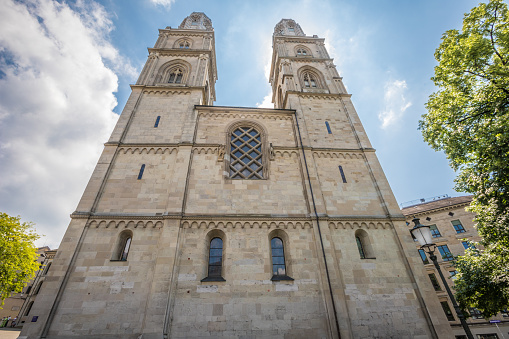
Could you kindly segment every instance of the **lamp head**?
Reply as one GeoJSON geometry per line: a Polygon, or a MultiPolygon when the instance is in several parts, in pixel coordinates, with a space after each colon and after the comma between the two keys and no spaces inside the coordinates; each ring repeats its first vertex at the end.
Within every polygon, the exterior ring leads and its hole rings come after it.
{"type": "Polygon", "coordinates": [[[419,218],[415,218],[411,221],[415,223],[414,227],[410,230],[410,232],[413,236],[418,241],[421,246],[430,246],[434,245],[432,238],[430,227],[431,226],[427,226],[420,224],[419,220],[421,220],[419,218]]]}

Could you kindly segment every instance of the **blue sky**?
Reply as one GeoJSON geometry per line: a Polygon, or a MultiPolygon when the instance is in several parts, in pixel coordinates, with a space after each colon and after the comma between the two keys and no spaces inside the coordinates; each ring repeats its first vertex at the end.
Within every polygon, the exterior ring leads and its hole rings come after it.
{"type": "Polygon", "coordinates": [[[176,27],[193,11],[205,12],[212,21],[215,31],[218,74],[216,104],[225,106],[270,107],[270,87],[267,76],[271,55],[271,39],[274,26],[283,18],[292,18],[298,22],[306,34],[326,38],[326,44],[366,129],[398,202],[444,194],[461,195],[453,190],[455,176],[444,155],[433,151],[423,141],[417,125],[428,97],[435,89],[430,79],[436,62],[433,55],[445,30],[461,27],[463,15],[479,2],[470,0],[386,1],[298,0],[294,1],[172,0],[98,0],[94,1],[2,0],[0,7],[0,174],[0,210],[36,223],[39,232],[46,235],[38,244],[57,247],[88,181],[102,149],[130,93],[129,84],[134,83],[146,60],[148,47],[154,47],[159,28],[176,27]]]}

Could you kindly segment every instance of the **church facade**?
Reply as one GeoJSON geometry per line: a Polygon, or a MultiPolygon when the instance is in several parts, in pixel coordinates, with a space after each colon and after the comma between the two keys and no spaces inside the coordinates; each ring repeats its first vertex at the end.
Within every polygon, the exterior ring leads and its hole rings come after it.
{"type": "Polygon", "coordinates": [[[149,49],[148,59],[102,154],[68,228],[20,338],[444,338],[454,337],[426,274],[400,210],[358,116],[322,38],[306,35],[294,20],[283,19],[274,27],[271,75],[274,109],[213,106],[217,76],[214,33],[210,19],[205,14],[194,12],[177,28],[161,29],[155,47],[149,49]]]}

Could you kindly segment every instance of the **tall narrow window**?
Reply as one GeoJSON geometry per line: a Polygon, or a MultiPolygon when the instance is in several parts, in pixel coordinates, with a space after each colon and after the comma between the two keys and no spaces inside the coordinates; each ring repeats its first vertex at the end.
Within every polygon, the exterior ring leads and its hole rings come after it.
{"type": "Polygon", "coordinates": [[[124,230],[124,231],[120,233],[117,243],[115,251],[112,257],[113,262],[114,261],[126,261],[127,259],[132,241],[133,236],[132,231],[128,230],[124,230]]]}
{"type": "Polygon", "coordinates": [[[451,222],[457,234],[458,233],[462,233],[466,232],[466,231],[460,221],[461,220],[453,220],[451,222]]]}
{"type": "Polygon", "coordinates": [[[441,291],[441,288],[437,278],[436,277],[434,273],[430,273],[432,274],[428,274],[428,275],[433,286],[435,291],[441,291]]]}
{"type": "Polygon", "coordinates": [[[263,162],[261,134],[254,127],[239,127],[232,132],[230,143],[230,164],[229,166],[231,179],[263,179],[263,162]]]}
{"type": "Polygon", "coordinates": [[[223,240],[218,237],[211,239],[209,253],[208,274],[208,278],[222,278],[222,266],[223,244],[223,240]]]}
{"type": "Polygon", "coordinates": [[[28,316],[30,312],[33,305],[34,301],[31,301],[28,306],[25,313],[25,316],[28,316]]]}
{"type": "Polygon", "coordinates": [[[454,321],[455,319],[449,306],[447,301],[443,301],[442,303],[441,301],[441,305],[448,320],[450,321],[454,321]]]}
{"type": "Polygon", "coordinates": [[[375,257],[373,248],[368,234],[365,230],[361,229],[357,229],[359,230],[356,230],[354,236],[355,236],[355,240],[359,253],[361,259],[376,259],[375,257]]]}
{"type": "Polygon", "coordinates": [[[454,258],[447,245],[441,245],[437,247],[444,261],[450,261],[454,259],[454,258]]]}
{"type": "Polygon", "coordinates": [[[35,295],[38,294],[42,286],[43,282],[41,281],[37,286],[37,288],[35,289],[33,294],[35,295]]]}
{"type": "Polygon", "coordinates": [[[458,278],[456,276],[458,272],[455,270],[453,271],[449,271],[450,277],[450,279],[454,280],[458,278]]]}
{"type": "Polygon", "coordinates": [[[342,178],[343,183],[347,183],[347,182],[342,166],[340,166],[342,165],[338,166],[340,173],[340,174],[342,178]]]}
{"type": "Polygon", "coordinates": [[[326,129],[327,127],[328,134],[332,134],[332,132],[328,121],[325,121],[326,129]]]}
{"type": "Polygon", "coordinates": [[[50,268],[52,263],[50,261],[45,268],[44,271],[43,275],[49,274],[48,273],[48,272],[50,268]]]}
{"type": "Polygon", "coordinates": [[[128,237],[125,241],[121,255],[120,260],[122,261],[126,261],[129,251],[132,239],[132,237],[128,237]]]}
{"type": "Polygon", "coordinates": [[[356,241],[360,256],[361,259],[365,259],[366,258],[364,248],[361,240],[360,237],[357,236],[355,237],[356,241]]]}
{"type": "Polygon", "coordinates": [[[175,69],[171,71],[168,83],[180,84],[182,81],[184,73],[183,69],[179,68],[175,68],[175,69]]]}
{"type": "Polygon", "coordinates": [[[154,126],[156,129],[158,127],[160,120],[160,116],[157,116],[154,126]]]}
{"type": "Polygon", "coordinates": [[[441,236],[440,232],[435,224],[434,225],[430,225],[430,230],[433,238],[441,237],[441,236]]]}
{"type": "Polygon", "coordinates": [[[145,163],[144,165],[143,163],[140,169],[139,174],[137,179],[139,180],[142,179],[145,167],[145,163]]]}
{"type": "Polygon", "coordinates": [[[283,240],[279,237],[275,237],[271,239],[271,247],[272,269],[272,273],[273,275],[271,280],[275,281],[278,280],[294,280],[288,276],[287,273],[285,261],[285,257],[283,240]]]}
{"type": "Polygon", "coordinates": [[[420,249],[418,251],[424,264],[429,264],[429,261],[424,250],[420,249]]]}

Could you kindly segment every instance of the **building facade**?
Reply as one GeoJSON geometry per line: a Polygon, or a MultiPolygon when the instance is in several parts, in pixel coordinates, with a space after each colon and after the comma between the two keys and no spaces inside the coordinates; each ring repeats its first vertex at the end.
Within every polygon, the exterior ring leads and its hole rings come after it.
{"type": "MultiPolygon", "coordinates": [[[[454,257],[464,254],[465,250],[481,239],[474,226],[475,214],[464,209],[471,203],[472,196],[449,197],[445,196],[427,200],[401,209],[407,220],[408,227],[413,227],[412,219],[419,217],[421,224],[431,225],[432,235],[437,246],[436,254],[439,259],[439,264],[450,288],[454,291],[454,277],[457,273],[452,263],[454,257]]],[[[467,321],[472,332],[478,339],[502,339],[509,336],[509,312],[503,312],[489,319],[485,319],[480,310],[470,309],[471,317],[467,321]]],[[[437,297],[450,323],[456,338],[461,339],[466,337],[438,273],[433,264],[424,251],[419,249],[420,245],[415,244],[424,265],[431,284],[436,292],[437,297]]]]}
{"type": "Polygon", "coordinates": [[[11,325],[11,321],[15,318],[18,325],[21,324],[20,316],[27,300],[34,291],[34,286],[38,285],[39,278],[47,272],[49,259],[52,252],[49,247],[45,246],[37,248],[37,261],[39,264],[39,269],[35,273],[35,277],[29,282],[27,284],[20,293],[15,294],[6,299],[0,309],[0,319],[7,317],[11,317],[12,320],[8,323],[8,327],[11,325]]]}
{"type": "Polygon", "coordinates": [[[20,338],[207,338],[452,338],[452,332],[418,256],[400,210],[350,98],[324,44],[325,39],[306,35],[294,20],[284,19],[274,27],[271,77],[275,109],[213,106],[217,76],[214,31],[207,15],[194,12],[177,28],[162,29],[147,61],[95,169],[65,235],[48,276],[28,316],[38,318],[24,327],[20,338]]]}

